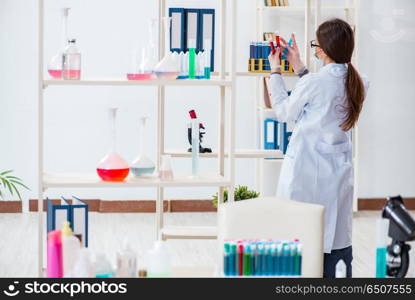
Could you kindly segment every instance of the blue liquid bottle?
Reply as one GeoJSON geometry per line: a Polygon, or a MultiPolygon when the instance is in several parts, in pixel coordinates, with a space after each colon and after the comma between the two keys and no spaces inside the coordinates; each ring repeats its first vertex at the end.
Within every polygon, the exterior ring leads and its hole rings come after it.
{"type": "Polygon", "coordinates": [[[388,221],[385,219],[378,219],[377,222],[377,227],[376,256],[376,278],[385,278],[386,276],[387,262],[387,239],[388,221]]]}

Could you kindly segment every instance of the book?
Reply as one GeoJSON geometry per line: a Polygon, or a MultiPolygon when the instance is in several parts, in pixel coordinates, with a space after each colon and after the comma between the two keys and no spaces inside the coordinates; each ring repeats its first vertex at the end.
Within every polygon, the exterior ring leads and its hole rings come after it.
{"type": "Polygon", "coordinates": [[[272,108],[271,99],[270,83],[270,78],[268,77],[264,77],[264,107],[267,108],[272,108]]]}

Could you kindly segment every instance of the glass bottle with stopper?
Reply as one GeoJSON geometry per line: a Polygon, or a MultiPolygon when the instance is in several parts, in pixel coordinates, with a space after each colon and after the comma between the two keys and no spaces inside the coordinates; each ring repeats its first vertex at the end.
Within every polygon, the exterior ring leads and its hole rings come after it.
{"type": "Polygon", "coordinates": [[[76,39],[72,39],[68,40],[68,44],[64,50],[62,68],[62,78],[66,80],[79,80],[81,75],[81,54],[76,44],[76,39]]]}
{"type": "Polygon", "coordinates": [[[144,136],[147,117],[144,116],[140,118],[140,128],[139,143],[140,151],[137,157],[132,163],[130,168],[132,173],[137,177],[147,177],[153,175],[155,169],[155,165],[153,161],[146,155],[144,150],[145,142],[144,136]]]}
{"type": "Polygon", "coordinates": [[[116,134],[115,123],[117,111],[117,108],[110,108],[109,111],[110,133],[111,141],[111,147],[109,152],[99,163],[97,169],[97,173],[100,178],[104,181],[123,181],[128,175],[130,170],[128,164],[116,151],[116,134]]]}

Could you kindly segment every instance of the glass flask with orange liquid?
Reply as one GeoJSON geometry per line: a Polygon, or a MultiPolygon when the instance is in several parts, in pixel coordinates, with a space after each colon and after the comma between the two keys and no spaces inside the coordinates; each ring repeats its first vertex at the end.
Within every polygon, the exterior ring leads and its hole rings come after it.
{"type": "Polygon", "coordinates": [[[97,167],[97,173],[100,178],[104,181],[124,181],[129,173],[129,166],[127,162],[116,152],[116,136],[115,123],[117,111],[117,108],[110,108],[109,112],[111,143],[111,148],[109,152],[99,163],[97,167]]]}

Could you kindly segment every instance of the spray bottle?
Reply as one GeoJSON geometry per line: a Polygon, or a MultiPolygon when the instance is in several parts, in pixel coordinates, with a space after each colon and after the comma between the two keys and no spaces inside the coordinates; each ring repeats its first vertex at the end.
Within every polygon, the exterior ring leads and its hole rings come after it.
{"type": "Polygon", "coordinates": [[[166,242],[160,241],[156,241],[153,249],[148,252],[148,277],[168,277],[171,275],[171,271],[170,256],[167,250],[166,246],[166,242]]]}
{"type": "Polygon", "coordinates": [[[74,236],[72,231],[70,227],[70,223],[68,221],[64,221],[62,231],[62,237],[63,259],[63,268],[65,277],[69,277],[69,273],[70,274],[76,260],[76,257],[81,246],[79,239],[74,236]]]}
{"type": "Polygon", "coordinates": [[[63,266],[62,243],[62,238],[60,230],[55,230],[48,233],[47,248],[47,278],[63,278],[63,266]]]}
{"type": "Polygon", "coordinates": [[[130,244],[126,238],[123,243],[121,250],[117,253],[117,277],[126,278],[131,278],[136,277],[137,272],[137,263],[136,256],[133,250],[132,249],[130,244]]]}

